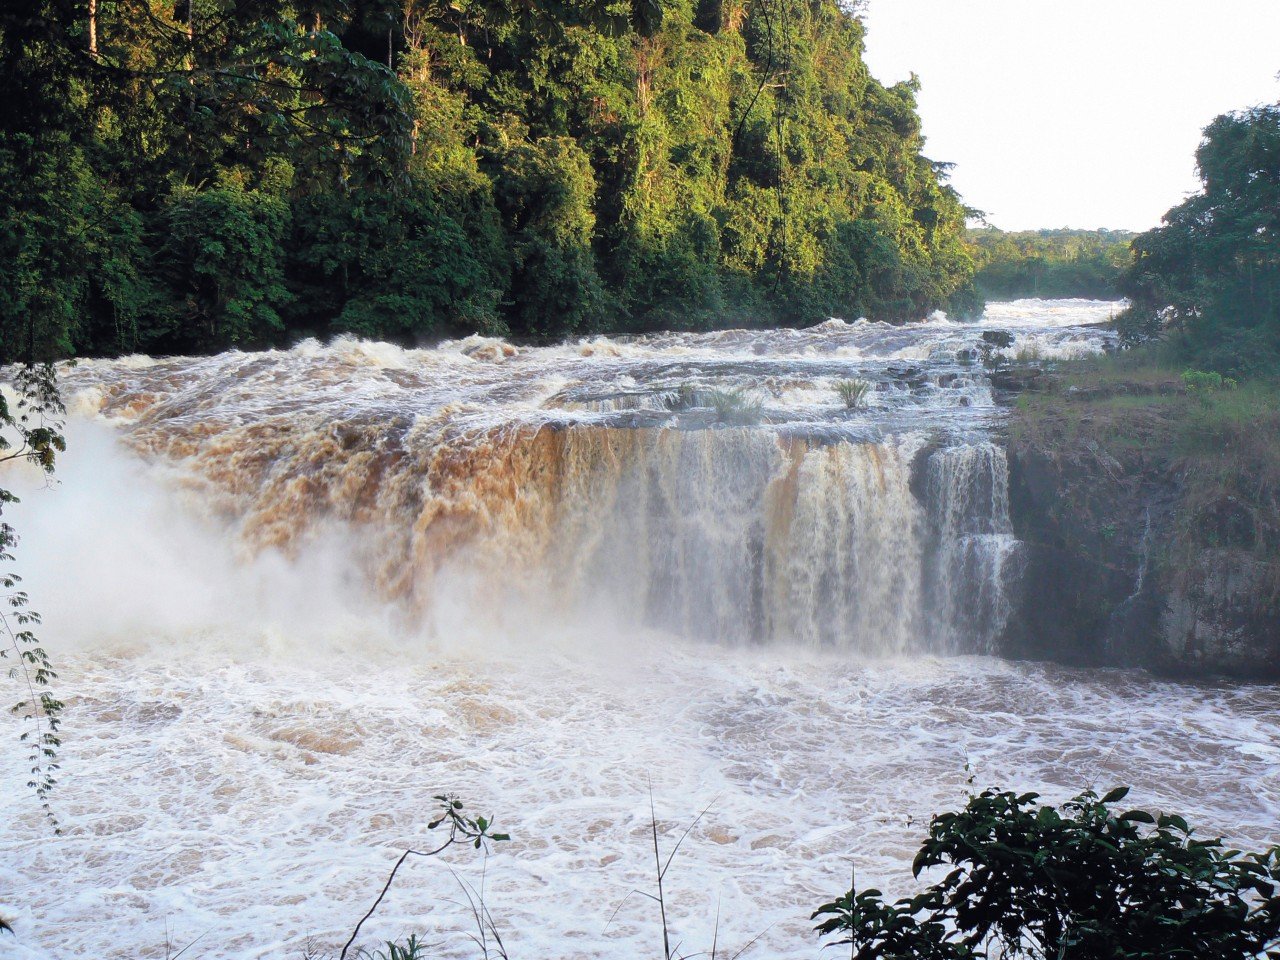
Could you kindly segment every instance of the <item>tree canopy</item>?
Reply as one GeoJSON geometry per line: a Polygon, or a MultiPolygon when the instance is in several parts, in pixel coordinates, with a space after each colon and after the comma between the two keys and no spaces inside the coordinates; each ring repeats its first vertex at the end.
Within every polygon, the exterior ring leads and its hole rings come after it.
{"type": "Polygon", "coordinates": [[[0,258],[0,352],[6,360],[84,353],[206,351],[343,332],[406,340],[475,331],[548,339],[580,331],[753,322],[803,324],[833,315],[904,319],[972,299],[964,208],[939,164],[924,156],[914,80],[886,87],[870,76],[862,59],[863,25],[835,0],[462,0],[384,0],[358,5],[338,0],[36,0],[0,10],[0,258]]]}
{"type": "Polygon", "coordinates": [[[1207,127],[1196,157],[1203,190],[1165,213],[1162,226],[1139,236],[1134,242],[1135,257],[1122,285],[1133,306],[1120,319],[1123,334],[1132,341],[1155,337],[1169,337],[1188,361],[1222,374],[1267,373],[1280,369],[1280,104],[1276,104],[1220,116],[1207,127]]]}

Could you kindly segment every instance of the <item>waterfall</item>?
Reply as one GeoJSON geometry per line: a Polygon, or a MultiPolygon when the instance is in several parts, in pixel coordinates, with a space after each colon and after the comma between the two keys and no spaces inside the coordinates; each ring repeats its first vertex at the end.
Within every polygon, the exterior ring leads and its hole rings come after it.
{"type": "Polygon", "coordinates": [[[449,607],[503,628],[532,616],[542,622],[606,613],[613,629],[640,626],[731,644],[798,644],[874,655],[986,649],[1004,616],[1001,567],[1010,542],[1003,453],[991,444],[947,449],[928,457],[928,494],[923,503],[911,490],[920,438],[825,442],[752,427],[685,430],[582,425],[502,428],[462,433],[392,422],[361,425],[327,423],[285,431],[238,424],[210,440],[188,436],[189,423],[156,422],[135,430],[132,440],[143,449],[174,449],[176,427],[188,465],[200,471],[194,495],[234,518],[247,549],[305,553],[312,537],[336,522],[349,527],[351,556],[380,594],[429,624],[445,597],[449,607]]]}
{"type": "Polygon", "coordinates": [[[934,546],[930,600],[934,648],[944,652],[994,652],[994,644],[1010,613],[1005,588],[1005,568],[1018,546],[1009,518],[1008,465],[1005,450],[990,441],[938,449],[928,459],[926,496],[934,546]]]}
{"type": "MultiPolygon", "coordinates": [[[[575,621],[620,637],[640,628],[733,645],[797,645],[867,654],[993,652],[1009,610],[1003,579],[1017,549],[1009,521],[1007,464],[993,428],[1001,415],[985,373],[971,362],[983,330],[938,319],[909,326],[831,321],[809,329],[675,333],[529,348],[478,337],[418,351],[350,339],[253,354],[83,362],[62,374],[72,410],[110,422],[126,445],[186,494],[191,509],[224,525],[246,559],[271,552],[297,563],[323,542],[341,542],[344,560],[377,601],[413,626],[443,636],[461,618],[508,636],[535,622],[554,631],[575,621]],[[865,384],[855,408],[844,405],[841,387],[852,378],[865,384]]],[[[1045,317],[997,320],[1016,343],[1030,337],[1066,353],[1106,336],[1088,324],[1100,306],[1077,305],[1045,317]]]]}
{"type": "MultiPolygon", "coordinates": [[[[631,459],[597,455],[565,504],[554,540],[576,560],[577,595],[564,598],[570,608],[591,596],[607,595],[635,618],[678,634],[739,643],[797,643],[890,654],[908,649],[918,632],[923,512],[909,490],[911,450],[896,444],[816,444],[748,429],[647,432],[627,447],[631,459]],[[588,483],[608,486],[610,497],[582,496],[588,483]]],[[[597,429],[573,428],[566,439],[566,446],[597,450],[615,445],[597,429]]],[[[553,568],[575,569],[570,557],[553,568]]]]}
{"type": "MultiPolygon", "coordinates": [[[[909,824],[885,810],[928,816],[963,793],[968,759],[983,779],[1016,785],[1089,783],[1099,769],[1135,771],[1159,805],[1180,807],[1262,846],[1275,832],[1277,796],[1255,788],[1275,773],[1280,707],[1273,687],[1187,684],[945,654],[997,652],[1020,556],[1009,525],[1009,469],[1001,446],[1002,394],[973,357],[992,326],[1063,356],[1105,341],[1108,304],[1004,307],[979,324],[828,322],[812,329],[679,332],[533,347],[478,337],[417,350],[353,340],[207,357],[87,359],[59,373],[70,416],[55,480],[11,462],[1,485],[21,495],[4,513],[23,537],[14,566],[44,619],[37,633],[56,658],[69,718],[58,804],[65,834],[51,841],[35,800],[16,793],[0,829],[8,888],[20,891],[18,954],[139,958],[168,942],[218,943],[221,956],[337,951],[399,849],[429,840],[423,798],[448,791],[513,835],[492,853],[403,871],[367,933],[424,930],[447,956],[468,949],[458,883],[484,890],[524,956],[633,957],[652,947],[653,906],[625,893],[643,882],[651,801],[665,850],[699,816],[676,863],[672,921],[689,943],[752,943],[763,957],[805,956],[811,891],[839,889],[841,860],[856,841],[860,883],[910,877],[909,824]],[[1134,719],[1128,738],[1098,738],[1118,715],[1134,719]],[[852,409],[841,395],[848,380],[867,383],[852,409]],[[778,895],[784,873],[801,895],[778,895]]],[[[18,785],[28,777],[25,753],[14,749],[2,774],[18,785]]]]}
{"type": "MultiPolygon", "coordinates": [[[[630,430],[577,426],[487,439],[485,449],[460,458],[475,470],[460,484],[429,481],[429,495],[400,524],[415,534],[398,548],[420,561],[419,577],[442,571],[451,591],[472,590],[469,606],[483,607],[503,593],[523,612],[542,607],[548,617],[604,607],[619,622],[729,643],[797,643],[885,655],[918,647],[926,516],[910,490],[913,445],[887,442],[819,444],[750,428],[703,430],[630,430]]],[[[418,589],[418,596],[433,596],[439,588],[418,589]]]]}

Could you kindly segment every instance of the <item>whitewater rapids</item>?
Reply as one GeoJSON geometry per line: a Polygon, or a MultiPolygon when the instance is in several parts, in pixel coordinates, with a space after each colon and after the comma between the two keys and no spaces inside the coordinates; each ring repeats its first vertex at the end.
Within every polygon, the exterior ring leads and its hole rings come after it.
{"type": "Polygon", "coordinates": [[[968,780],[1064,798],[1084,788],[1133,784],[1135,804],[1166,808],[1245,845],[1274,842],[1280,806],[1280,693],[1272,686],[1168,684],[1135,672],[1067,670],[984,657],[1000,636],[1004,581],[1016,564],[999,430],[1002,414],[980,359],[983,331],[1009,332],[1008,353],[1048,359],[1102,350],[1110,303],[995,303],[979,325],[829,323],[810,330],[603,338],[536,350],[475,338],[417,352],[355,341],[201,359],[89,361],[64,374],[70,448],[53,486],[10,470],[4,478],[24,499],[7,515],[23,535],[18,557],[67,701],[56,838],[26,791],[22,751],[0,748],[8,814],[0,828],[0,911],[18,931],[2,945],[18,958],[163,957],[195,941],[186,957],[301,957],[308,946],[335,954],[405,846],[426,847],[434,793],[454,792],[513,836],[486,859],[470,849],[407,865],[367,930],[369,943],[418,931],[440,957],[477,957],[461,882],[481,889],[513,958],[632,958],[661,952],[655,905],[631,890],[651,891],[650,794],[666,851],[700,810],[709,808],[668,874],[668,911],[684,950],[719,949],[769,959],[817,956],[807,914],[847,887],[851,860],[862,883],[907,893],[910,861],[930,813],[962,804],[968,780]],[[721,390],[753,399],[744,422],[722,422],[707,396],[721,390]],[[844,410],[834,384],[855,377],[871,385],[865,409],[844,410]]]}

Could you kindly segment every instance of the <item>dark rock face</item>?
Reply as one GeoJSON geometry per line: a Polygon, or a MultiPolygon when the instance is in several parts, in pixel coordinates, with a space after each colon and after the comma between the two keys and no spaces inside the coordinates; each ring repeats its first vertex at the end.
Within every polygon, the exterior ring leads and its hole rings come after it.
{"type": "Polygon", "coordinates": [[[1043,371],[1036,367],[1019,366],[1013,367],[998,368],[989,372],[988,376],[992,386],[995,390],[1015,394],[1025,391],[1036,389],[1043,377],[1043,371]]]}
{"type": "Polygon", "coordinates": [[[1248,513],[1226,500],[1189,517],[1181,477],[1166,462],[1119,461],[1089,439],[1049,450],[1018,439],[1010,442],[1010,517],[1022,545],[1017,581],[1011,585],[1012,611],[1000,643],[1005,655],[1089,665],[1141,666],[1169,674],[1191,676],[1221,674],[1253,679],[1280,679],[1280,570],[1252,550],[1248,513]]]}

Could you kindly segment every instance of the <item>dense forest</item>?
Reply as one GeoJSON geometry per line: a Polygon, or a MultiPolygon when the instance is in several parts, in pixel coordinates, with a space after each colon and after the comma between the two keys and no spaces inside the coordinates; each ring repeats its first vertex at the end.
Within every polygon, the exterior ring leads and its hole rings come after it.
{"type": "Polygon", "coordinates": [[[706,326],[725,323],[808,323],[832,315],[914,319],[937,307],[972,304],[972,263],[963,235],[966,210],[946,180],[947,166],[925,158],[913,81],[886,88],[870,76],[862,59],[863,25],[835,0],[613,0],[497,0],[280,3],[275,0],[42,0],[0,11],[0,261],[0,329],[5,359],[50,355],[206,351],[344,332],[408,341],[475,330],[543,340],[581,331],[706,326]]]}
{"type": "Polygon", "coordinates": [[[976,269],[975,283],[982,296],[989,299],[1012,299],[1024,297],[1118,299],[1121,274],[1131,260],[1130,244],[1136,234],[1115,230],[1079,230],[1065,229],[1007,232],[988,227],[968,231],[976,269]]]}

